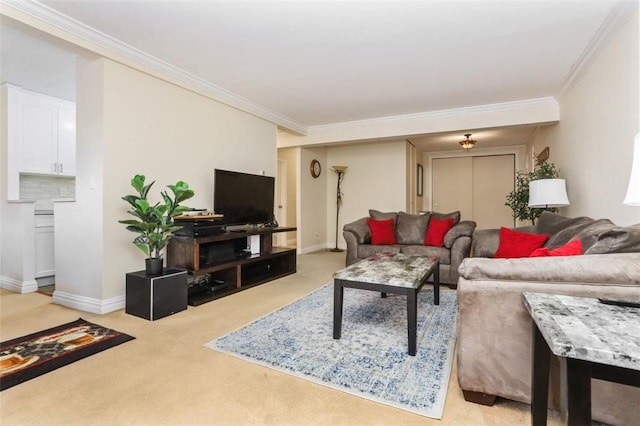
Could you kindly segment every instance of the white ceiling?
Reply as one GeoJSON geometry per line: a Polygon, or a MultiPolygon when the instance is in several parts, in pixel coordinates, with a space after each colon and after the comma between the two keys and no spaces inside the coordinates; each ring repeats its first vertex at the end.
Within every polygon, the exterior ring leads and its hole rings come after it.
{"type": "MultiPolygon", "coordinates": [[[[560,92],[572,70],[615,6],[617,0],[482,0],[450,1],[423,0],[299,1],[282,0],[204,1],[76,1],[56,0],[40,2],[54,10],[251,102],[282,115],[304,127],[555,96],[560,92]]],[[[42,47],[42,35],[26,34],[20,26],[2,19],[2,81],[10,81],[16,75],[38,81],[37,71],[44,71],[51,76],[69,74],[73,82],[72,60],[64,57],[64,49],[53,48],[45,54],[28,52],[42,47]]],[[[413,142],[436,142],[444,137],[460,139],[474,129],[462,129],[454,135],[433,135],[427,138],[411,137],[413,142]]],[[[533,129],[515,128],[519,143],[525,143],[533,129]]],[[[60,77],[52,86],[65,86],[60,77]]],[[[503,143],[516,144],[514,136],[503,143]]]]}

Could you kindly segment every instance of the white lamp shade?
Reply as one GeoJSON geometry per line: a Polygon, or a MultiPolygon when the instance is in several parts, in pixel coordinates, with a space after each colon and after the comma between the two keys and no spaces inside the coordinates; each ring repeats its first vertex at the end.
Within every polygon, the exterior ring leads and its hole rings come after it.
{"type": "Polygon", "coordinates": [[[564,179],[542,179],[529,182],[529,207],[535,208],[558,207],[566,206],[570,204],[566,192],[566,184],[564,179]]]}
{"type": "Polygon", "coordinates": [[[640,206],[640,133],[635,136],[633,159],[630,179],[626,195],[623,203],[627,205],[640,206]]]}

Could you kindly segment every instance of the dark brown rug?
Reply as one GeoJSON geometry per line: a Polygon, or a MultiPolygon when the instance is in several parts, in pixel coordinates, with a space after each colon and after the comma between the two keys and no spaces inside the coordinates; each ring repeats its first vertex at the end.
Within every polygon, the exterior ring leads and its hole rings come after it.
{"type": "Polygon", "coordinates": [[[104,350],[134,339],[132,336],[88,322],[80,318],[75,321],[25,336],[0,343],[0,391],[4,390],[104,350]]]}

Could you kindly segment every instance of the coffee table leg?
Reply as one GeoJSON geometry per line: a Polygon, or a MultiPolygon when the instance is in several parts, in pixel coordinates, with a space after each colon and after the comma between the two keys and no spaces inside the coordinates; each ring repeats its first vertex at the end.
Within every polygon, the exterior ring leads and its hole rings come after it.
{"type": "Polygon", "coordinates": [[[336,279],[334,282],[334,312],[333,335],[333,339],[340,339],[341,335],[342,312],[343,310],[343,287],[336,279]]]}
{"type": "Polygon", "coordinates": [[[417,323],[417,291],[409,291],[407,294],[407,307],[408,329],[408,353],[411,357],[416,355],[417,323]]]}
{"type": "Polygon", "coordinates": [[[434,270],[433,278],[434,292],[434,305],[439,305],[440,286],[440,282],[439,275],[440,266],[439,261],[434,270]]]}

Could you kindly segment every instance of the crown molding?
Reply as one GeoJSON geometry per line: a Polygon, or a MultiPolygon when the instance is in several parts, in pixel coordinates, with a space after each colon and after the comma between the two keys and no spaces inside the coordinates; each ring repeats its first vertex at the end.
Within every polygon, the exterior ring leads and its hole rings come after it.
{"type": "Polygon", "coordinates": [[[567,95],[579,80],[590,67],[599,55],[610,43],[624,25],[638,9],[638,0],[619,0],[615,5],[594,36],[570,70],[557,96],[559,99],[567,95]]]}
{"type": "Polygon", "coordinates": [[[557,107],[559,102],[553,97],[544,97],[525,100],[515,101],[459,108],[422,112],[418,113],[352,121],[325,125],[311,126],[308,129],[309,134],[337,130],[342,130],[355,127],[366,126],[374,126],[380,124],[399,124],[404,122],[408,122],[450,116],[462,116],[481,113],[496,112],[542,106],[550,106],[557,107]]]}
{"type": "Polygon", "coordinates": [[[297,134],[303,135],[307,134],[307,127],[286,116],[256,103],[172,65],[65,15],[37,1],[29,0],[0,0],[3,5],[64,31],[87,43],[81,46],[118,62],[127,61],[126,65],[134,67],[164,79],[229,106],[270,122],[297,134]]]}

